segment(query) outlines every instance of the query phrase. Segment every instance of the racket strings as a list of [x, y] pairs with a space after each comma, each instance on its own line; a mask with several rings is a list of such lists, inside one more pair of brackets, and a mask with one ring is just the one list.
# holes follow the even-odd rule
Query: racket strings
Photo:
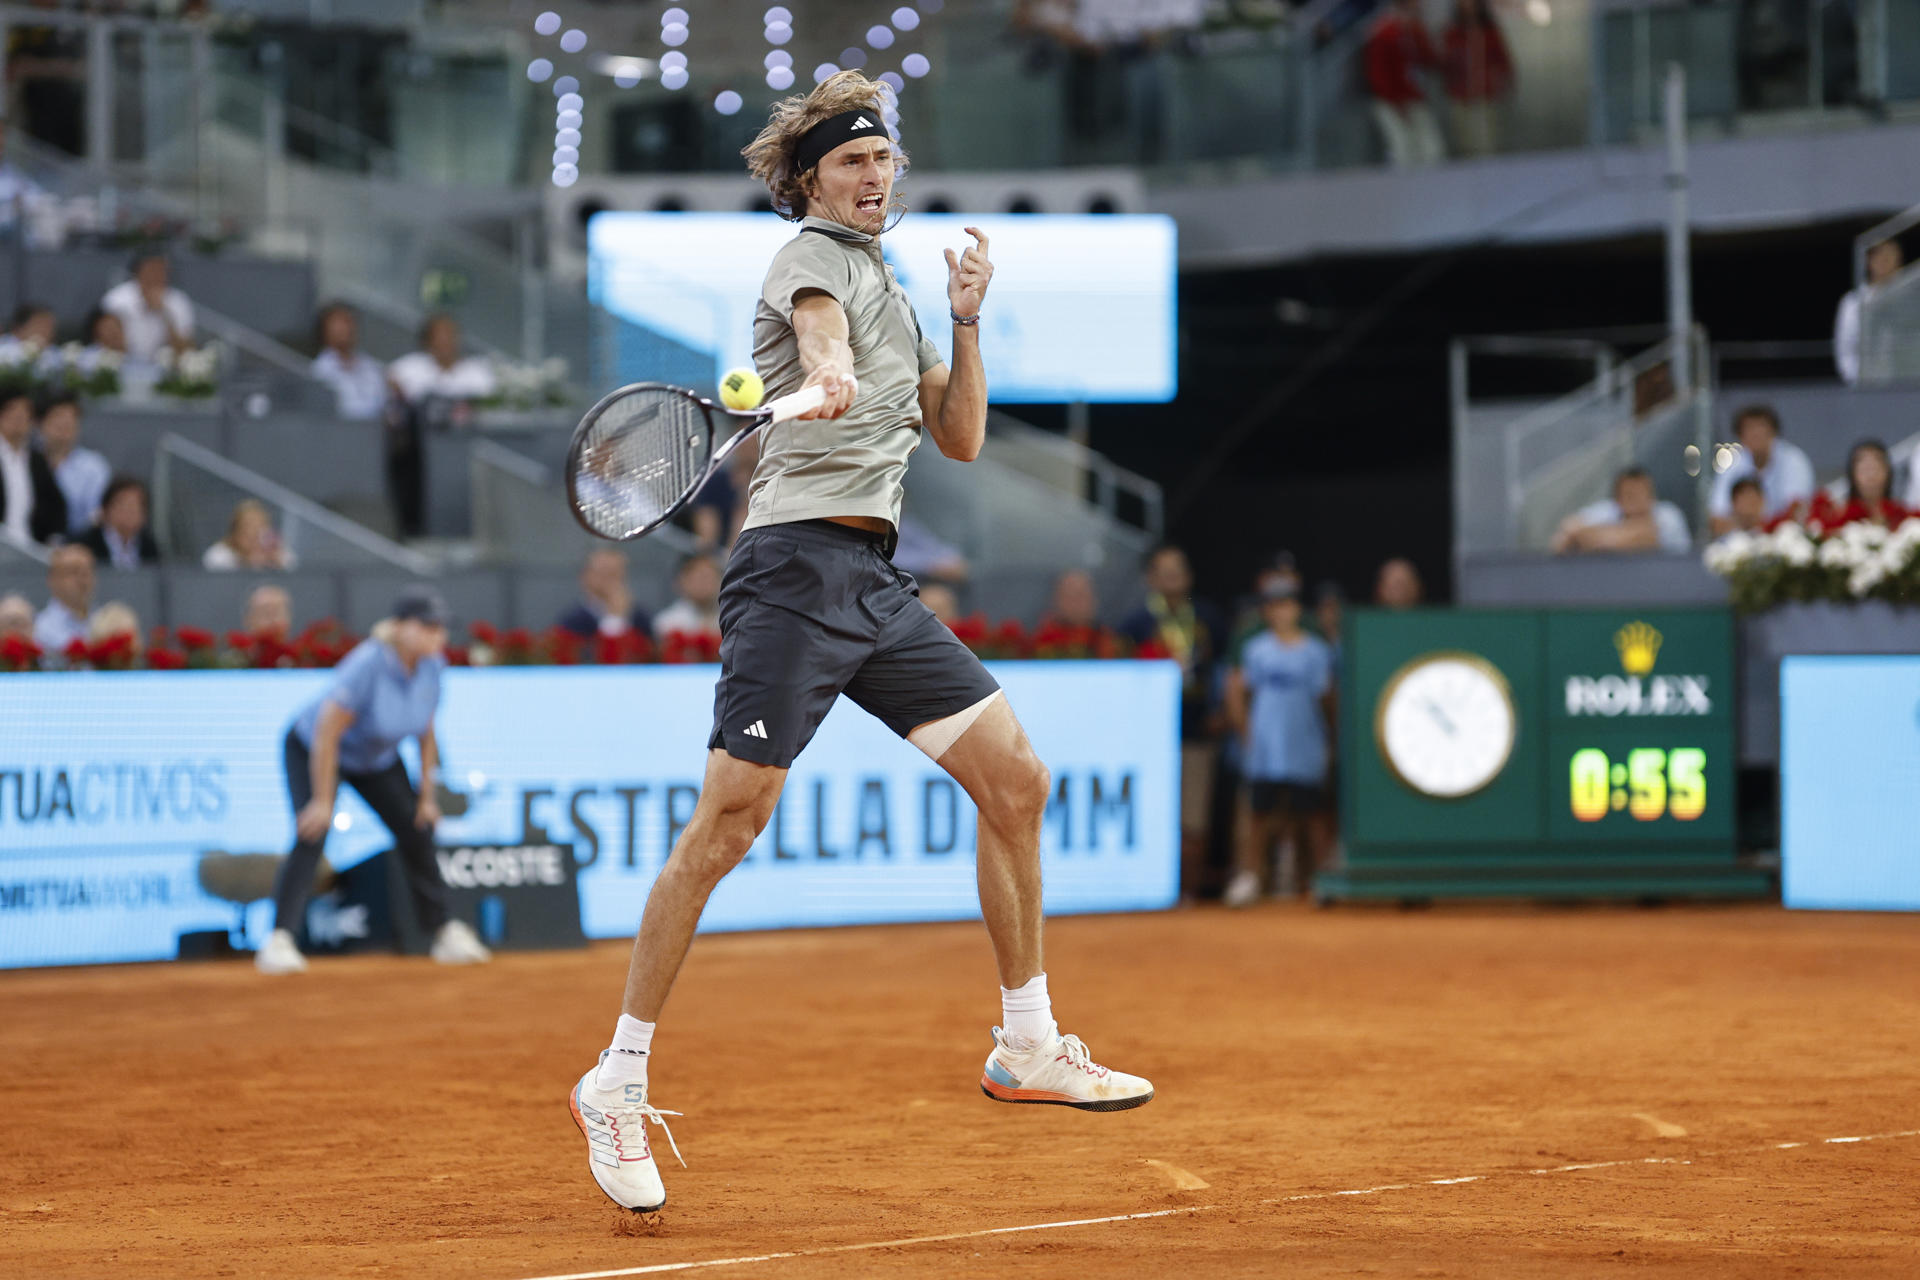
[[575, 482], [576, 505], [588, 526], [607, 537], [626, 538], [658, 522], [703, 474], [711, 452], [711, 433], [705, 409], [690, 395], [664, 389], [646, 388], [634, 391], [606, 409], [586, 434]]

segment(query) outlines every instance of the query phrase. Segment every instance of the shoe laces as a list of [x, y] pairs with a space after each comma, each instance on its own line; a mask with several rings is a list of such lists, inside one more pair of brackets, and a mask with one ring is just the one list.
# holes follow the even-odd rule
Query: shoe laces
[[1106, 1075], [1106, 1069], [1092, 1062], [1090, 1052], [1078, 1036], [1068, 1034], [1061, 1035], [1062, 1051], [1059, 1056], [1065, 1060], [1068, 1065], [1097, 1075]]
[[644, 1121], [650, 1121], [661, 1128], [668, 1138], [671, 1150], [684, 1169], [687, 1165], [678, 1149], [676, 1142], [664, 1117], [669, 1115], [680, 1116], [684, 1114], [676, 1111], [664, 1111], [644, 1102], [621, 1105], [607, 1109], [607, 1113], [624, 1123], [631, 1122], [637, 1125], [644, 1135]]

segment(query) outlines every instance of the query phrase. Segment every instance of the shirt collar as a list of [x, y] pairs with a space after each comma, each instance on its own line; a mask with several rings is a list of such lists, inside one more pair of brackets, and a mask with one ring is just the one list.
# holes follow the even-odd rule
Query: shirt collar
[[810, 230], [822, 233], [833, 239], [855, 243], [873, 243], [874, 237], [845, 226], [832, 220], [811, 215], [802, 218], [800, 224], [803, 230]]
[[23, 463], [27, 461], [31, 452], [31, 446], [30, 442], [17, 447], [8, 444], [4, 439], [0, 439], [0, 455]]

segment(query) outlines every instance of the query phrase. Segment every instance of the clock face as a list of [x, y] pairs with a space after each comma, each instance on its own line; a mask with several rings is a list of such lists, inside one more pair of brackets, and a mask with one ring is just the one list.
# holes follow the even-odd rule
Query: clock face
[[1495, 666], [1473, 654], [1450, 652], [1429, 654], [1409, 662], [1394, 675], [1382, 693], [1376, 716], [1376, 738], [1388, 766], [1403, 783], [1422, 794], [1438, 798], [1462, 798], [1485, 788], [1500, 774], [1512, 753], [1518, 721], [1507, 682]]

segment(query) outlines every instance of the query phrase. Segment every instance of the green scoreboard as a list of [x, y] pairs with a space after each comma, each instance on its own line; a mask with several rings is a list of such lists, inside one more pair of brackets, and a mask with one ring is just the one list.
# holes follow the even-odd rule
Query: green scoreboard
[[1723, 610], [1585, 611], [1358, 611], [1344, 635], [1339, 752], [1345, 867], [1316, 879], [1320, 899], [1468, 896], [1602, 897], [1753, 896], [1771, 893], [1771, 878], [1736, 863], [1734, 628]]

